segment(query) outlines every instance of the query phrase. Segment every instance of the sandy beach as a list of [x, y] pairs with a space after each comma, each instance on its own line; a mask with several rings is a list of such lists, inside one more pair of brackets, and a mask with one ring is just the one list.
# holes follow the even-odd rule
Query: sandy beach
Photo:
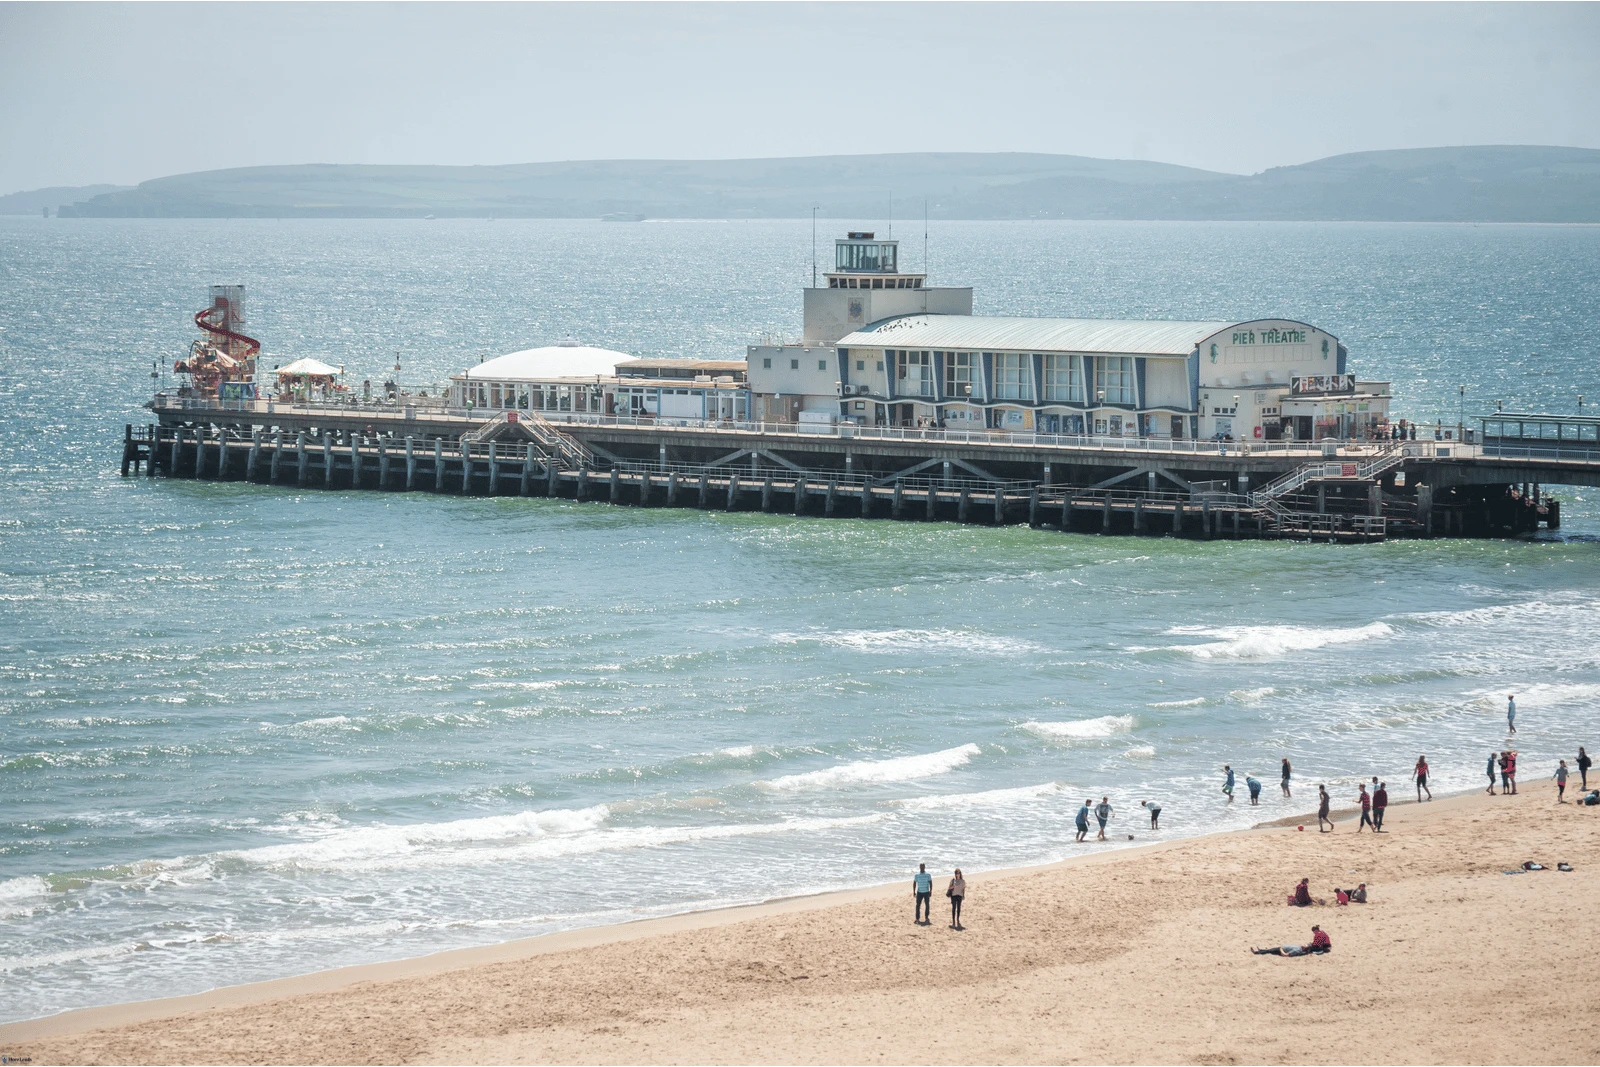
[[[1386, 835], [1358, 834], [1348, 814], [1330, 835], [1278, 825], [1133, 849], [1096, 849], [1047, 867], [998, 872], [969, 871], [964, 931], [949, 930], [943, 891], [952, 857], [927, 857], [937, 874], [934, 925], [913, 926], [909, 878], [902, 884], [570, 933], [155, 1001], [83, 1011], [0, 1027], [0, 1053], [41, 1063], [651, 1063], [1056, 1062], [1163, 1063], [1600, 1063], [1600, 1017], [1585, 966], [1600, 929], [1600, 809], [1556, 804], [1553, 784], [1539, 781], [1512, 797], [1473, 795], [1391, 807]], [[1331, 902], [1333, 886], [1369, 885], [1367, 906], [1289, 909], [1284, 898], [1301, 876]], [[1333, 953], [1308, 959], [1250, 955], [1248, 947], [1309, 942], [1312, 922], [1331, 934]], [[1134, 808], [1112, 827], [1137, 834], [1144, 812]], [[1510, 875], [1527, 859], [1552, 869]]]

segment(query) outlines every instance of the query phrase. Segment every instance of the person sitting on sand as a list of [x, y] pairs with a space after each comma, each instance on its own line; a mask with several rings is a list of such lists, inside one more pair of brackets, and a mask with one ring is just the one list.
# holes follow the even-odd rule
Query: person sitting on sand
[[[1318, 816], [1319, 832], [1330, 832], [1334, 831], [1334, 825], [1329, 815], [1330, 807], [1330, 797], [1324, 785], [1319, 784], [1319, 801]], [[1323, 823], [1327, 823], [1327, 830], [1322, 829]]]
[[1325, 904], [1323, 900], [1312, 898], [1309, 891], [1309, 878], [1302, 878], [1292, 894], [1288, 898], [1288, 905], [1300, 907]]
[[1259, 798], [1261, 790], [1261, 783], [1252, 776], [1246, 775], [1246, 783], [1249, 793], [1251, 806], [1257, 806], [1259, 803]]
[[1159, 802], [1147, 800], [1141, 802], [1141, 806], [1147, 807], [1150, 817], [1150, 828], [1153, 830], [1159, 830], [1159, 819], [1162, 809]]
[[1367, 891], [1365, 883], [1360, 883], [1356, 889], [1349, 891], [1350, 900], [1352, 903], [1363, 904], [1367, 903]]
[[1331, 951], [1331, 941], [1326, 933], [1322, 932], [1319, 926], [1312, 926], [1313, 936], [1311, 943], [1306, 945], [1287, 945], [1262, 949], [1252, 948], [1251, 952], [1258, 955], [1262, 954], [1295, 957], [1313, 954], [1323, 954]]

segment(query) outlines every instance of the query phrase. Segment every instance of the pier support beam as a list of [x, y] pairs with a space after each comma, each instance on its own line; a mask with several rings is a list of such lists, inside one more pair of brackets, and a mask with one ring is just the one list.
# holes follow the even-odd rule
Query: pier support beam
[[891, 509], [891, 517], [898, 520], [902, 517], [903, 505], [903, 481], [897, 479], [894, 485]]
[[1003, 487], [996, 486], [993, 491], [993, 513], [995, 525], [1005, 525], [1005, 499]]
[[1381, 485], [1376, 482], [1369, 487], [1368, 494], [1369, 515], [1376, 517], [1383, 515], [1383, 498]]
[[252, 429], [251, 444], [247, 458], [246, 469], [246, 480], [253, 483], [256, 479], [261, 441], [261, 431], [258, 427]]
[[333, 444], [332, 434], [322, 433], [324, 472], [324, 488], [332, 488], [334, 467]]
[[405, 454], [406, 470], [405, 489], [410, 492], [414, 488], [416, 469], [416, 461], [414, 451], [414, 436], [408, 435], [405, 440]]
[[709, 483], [709, 477], [707, 472], [702, 471], [699, 479], [698, 488], [698, 506], [704, 508], [708, 505]]
[[204, 464], [204, 442], [205, 432], [204, 427], [196, 427], [196, 434], [195, 459], [192, 475], [195, 479], [201, 478]]
[[957, 521], [964, 524], [968, 521], [968, 517], [970, 498], [970, 490], [964, 486], [960, 491], [958, 502], [958, 512]]
[[1326, 514], [1326, 485], [1318, 482], [1317, 491], [1317, 514]]
[[377, 488], [382, 490], [387, 488], [390, 462], [389, 435], [383, 433], [379, 438], [379, 471]]
[[610, 472], [609, 499], [611, 504], [618, 504], [620, 501], [620, 469], [613, 467]]
[[488, 467], [489, 478], [488, 487], [488, 494], [492, 496], [497, 494], [499, 475], [498, 442], [492, 440], [489, 444]]
[[925, 499], [925, 519], [928, 521], [934, 521], [937, 517], [937, 492], [935, 487], [930, 484], [927, 489]]
[[794, 513], [797, 515], [803, 514], [806, 491], [806, 479], [802, 476], [797, 476], [794, 485]]
[[1039, 523], [1039, 491], [1036, 486], [1030, 490], [1028, 510], [1028, 525], [1031, 527], [1037, 527]]
[[1145, 532], [1145, 521], [1143, 509], [1143, 498], [1136, 498], [1134, 506], [1134, 518], [1133, 520], [1135, 533], [1142, 534]]
[[444, 488], [444, 466], [442, 454], [442, 440], [436, 438], [434, 442], [433, 457], [434, 464], [435, 492], [442, 492]]
[[530, 492], [530, 486], [533, 470], [533, 463], [534, 449], [530, 442], [524, 445], [523, 461], [520, 473], [518, 495], [526, 498]]
[[835, 502], [837, 490], [837, 479], [830, 479], [827, 488], [824, 513], [826, 517], [833, 517], [835, 510]]
[[581, 466], [578, 472], [577, 483], [575, 498], [580, 501], [585, 501], [588, 495], [589, 479], [589, 472], [587, 466]]
[[737, 496], [739, 489], [739, 477], [737, 473], [730, 473], [727, 490], [725, 511], [731, 511], [735, 510]]
[[458, 448], [460, 455], [462, 470], [462, 475], [460, 491], [463, 495], [470, 491], [473, 468], [473, 463], [470, 452], [470, 447], [466, 441], [458, 441]]
[[218, 465], [214, 480], [224, 481], [227, 471], [228, 432], [226, 428], [218, 428]]
[[1111, 529], [1112, 515], [1112, 503], [1108, 494], [1102, 501], [1102, 524], [1101, 528], [1103, 533], [1109, 533]]
[[169, 476], [175, 475], [178, 468], [183, 431], [181, 427], [176, 427], [173, 434], [170, 452], [170, 457], [168, 466]]
[[1179, 500], [1174, 502], [1174, 508], [1172, 526], [1172, 534], [1181, 536], [1183, 525], [1184, 503]]
[[770, 513], [772, 509], [772, 492], [773, 488], [772, 479], [769, 474], [763, 481], [761, 492], [761, 508], [764, 513]]
[[1210, 539], [1212, 536], [1212, 509], [1209, 501], [1202, 503], [1202, 534], [1205, 539]]
[[351, 460], [351, 488], [356, 489], [361, 489], [361, 478], [362, 458], [360, 452], [360, 435], [352, 433], [348, 437]]
[[675, 507], [677, 503], [678, 489], [678, 473], [675, 471], [669, 473], [667, 485], [667, 507]]
[[558, 467], [554, 457], [546, 456], [546, 497], [551, 498], [558, 496], [559, 478]]
[[299, 431], [296, 438], [297, 478], [297, 486], [303, 488], [307, 481], [309, 457], [306, 446], [306, 435], [304, 431]]
[[281, 457], [284, 445], [282, 430], [277, 430], [274, 434], [273, 451], [269, 469], [269, 483], [275, 485], [278, 480]]

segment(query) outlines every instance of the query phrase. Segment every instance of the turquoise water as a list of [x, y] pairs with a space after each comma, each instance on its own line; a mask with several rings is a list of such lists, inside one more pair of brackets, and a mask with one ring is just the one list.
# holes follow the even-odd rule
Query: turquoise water
[[[311, 354], [378, 380], [399, 348], [408, 385], [435, 381], [466, 362], [566, 335], [646, 355], [741, 356], [744, 342], [797, 331], [810, 223], [0, 221], [0, 988], [0, 1018], [18, 1018], [649, 915], [901, 878], [919, 862], [979, 869], [1073, 855], [1071, 815], [1083, 797], [1111, 796], [1121, 837], [1185, 836], [1306, 810], [1320, 780], [1342, 797], [1376, 773], [1403, 795], [1415, 755], [1426, 752], [1444, 789], [1477, 786], [1487, 749], [1505, 745], [1504, 694], [1517, 692], [1525, 782], [1600, 739], [1600, 513], [1593, 490], [1568, 490], [1561, 537], [1349, 547], [1104, 538], [1039, 531], [620, 508], [555, 501], [304, 491], [116, 476], [122, 423], [141, 420], [151, 361], [171, 365], [212, 282], [242, 282], [270, 364]], [[1454, 423], [1460, 383], [1469, 405], [1571, 410], [1578, 391], [1600, 400], [1600, 228], [986, 223], [940, 225], [930, 239], [935, 281], [976, 285], [980, 312], [1207, 318], [1283, 315], [1327, 326], [1346, 343], [1362, 376], [1394, 378], [1402, 416]], [[1222, 802], [1222, 762], [1267, 782], [1262, 808]], [[1275, 787], [1280, 757], [1292, 757], [1300, 787], [1290, 802]], [[1163, 834], [1145, 832], [1138, 800], [1164, 802]]]

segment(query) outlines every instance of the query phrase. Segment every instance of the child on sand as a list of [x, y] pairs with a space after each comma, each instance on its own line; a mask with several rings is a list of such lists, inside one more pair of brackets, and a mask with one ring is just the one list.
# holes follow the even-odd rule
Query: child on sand
[[[1319, 799], [1318, 818], [1319, 832], [1332, 832], [1334, 828], [1332, 821], [1329, 816], [1330, 804], [1330, 797], [1324, 785], [1319, 784]], [[1327, 830], [1322, 829], [1323, 823], [1327, 824]]]
[[1363, 827], [1373, 827], [1371, 812], [1371, 797], [1368, 793], [1365, 784], [1358, 785], [1359, 793], [1358, 800], [1361, 807], [1361, 816], [1357, 832], [1359, 833]]
[[1568, 777], [1568, 769], [1565, 759], [1559, 761], [1559, 765], [1554, 775], [1558, 788], [1558, 803], [1565, 803], [1564, 798], [1564, 792]]
[[1495, 795], [1496, 765], [1497, 762], [1496, 753], [1492, 752], [1489, 755], [1486, 769], [1489, 783], [1487, 791], [1488, 795]]

